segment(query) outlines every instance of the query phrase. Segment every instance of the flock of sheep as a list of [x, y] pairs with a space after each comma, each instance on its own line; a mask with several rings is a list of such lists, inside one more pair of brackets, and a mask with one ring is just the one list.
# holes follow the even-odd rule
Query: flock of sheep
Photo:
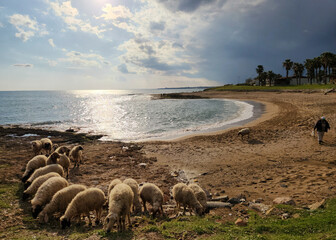
[[[108, 189], [107, 198], [101, 189], [93, 187], [92, 188], [79, 184], [71, 184], [67, 181], [69, 169], [71, 161], [74, 162], [74, 167], [78, 166], [83, 160], [82, 156], [83, 146], [75, 146], [71, 150], [65, 146], [58, 147], [47, 138], [31, 142], [35, 156], [27, 163], [25, 171], [22, 177], [25, 190], [22, 197], [24, 199], [31, 197], [32, 212], [33, 218], [38, 218], [41, 223], [47, 223], [54, 214], [61, 214], [60, 221], [62, 228], [69, 227], [71, 222], [75, 219], [80, 220], [82, 216], [87, 216], [91, 225], [90, 212], [95, 211], [97, 225], [100, 221], [104, 207], [108, 204], [108, 212], [104, 222], [104, 227], [107, 232], [111, 231], [116, 224], [119, 232], [126, 230], [126, 216], [129, 225], [131, 225], [130, 216], [131, 212], [138, 213], [142, 213], [141, 199], [143, 206], [143, 210], [147, 213], [146, 203], [148, 202], [151, 206], [152, 217], [154, 217], [158, 214], [164, 215], [162, 206], [164, 201], [163, 193], [158, 186], [152, 183], [145, 183], [140, 188], [137, 182], [133, 179], [129, 178], [122, 181], [119, 179], [112, 180]], [[188, 206], [191, 215], [192, 210], [199, 215], [203, 215], [207, 209], [207, 196], [201, 187], [196, 184], [187, 185], [183, 183], [178, 183], [173, 187], [172, 192], [173, 197], [176, 202], [178, 211], [181, 205], [184, 209], [183, 214]], [[64, 170], [66, 170], [66, 178], [64, 178]], [[46, 155], [42, 155], [43, 151]]]

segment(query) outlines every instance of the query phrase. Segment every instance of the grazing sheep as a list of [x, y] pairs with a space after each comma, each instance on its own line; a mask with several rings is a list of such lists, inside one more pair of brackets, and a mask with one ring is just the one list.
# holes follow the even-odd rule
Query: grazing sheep
[[64, 172], [62, 166], [61, 166], [58, 164], [53, 164], [37, 169], [29, 178], [24, 185], [25, 189], [28, 188], [33, 181], [40, 176], [44, 175], [48, 173], [53, 172], [59, 173], [60, 176], [64, 176]]
[[199, 201], [197, 199], [192, 189], [185, 184], [183, 183], [177, 183], [173, 188], [172, 193], [177, 205], [177, 212], [179, 209], [181, 203], [184, 208], [183, 214], [185, 214], [186, 209], [187, 205], [189, 208], [190, 214], [191, 216], [191, 209], [194, 209], [198, 215], [202, 215], [203, 213], [203, 208]]
[[51, 200], [44, 208], [40, 213], [38, 216], [40, 223], [44, 223], [43, 222], [47, 223], [49, 220], [49, 216], [50, 216], [56, 212], [60, 212], [63, 215], [67, 207], [72, 200], [78, 193], [83, 191], [87, 189], [87, 187], [83, 185], [79, 184], [75, 184], [64, 188], [60, 190], [53, 196]]
[[82, 155], [83, 147], [79, 145], [80, 146], [76, 146], [72, 148], [69, 154], [69, 156], [70, 160], [74, 162], [75, 163], [74, 165], [74, 169], [76, 166], [79, 167], [79, 163], [82, 163]]
[[63, 177], [57, 176], [59, 177], [54, 177], [50, 178], [43, 183], [38, 189], [35, 196], [31, 201], [32, 207], [32, 212], [33, 218], [36, 218], [41, 211], [44, 205], [50, 202], [55, 193], [69, 185], [67, 181]]
[[133, 212], [139, 213], [142, 210], [141, 205], [139, 199], [139, 189], [137, 181], [131, 178], [127, 178], [129, 179], [126, 179], [122, 182], [130, 186], [134, 194], [133, 205]]
[[103, 191], [97, 188], [90, 188], [77, 194], [72, 200], [66, 209], [64, 215], [60, 218], [60, 222], [63, 230], [66, 226], [70, 227], [70, 223], [71, 219], [76, 217], [80, 218], [81, 213], [86, 214], [89, 220], [89, 223], [91, 226], [90, 211], [96, 210], [96, 224], [98, 224], [101, 216], [103, 205], [105, 204], [106, 200], [105, 196]]
[[40, 140], [42, 143], [42, 149], [45, 150], [46, 154], [48, 155], [50, 154], [52, 149], [52, 144], [53, 146], [52, 141], [48, 138], [43, 138]]
[[108, 190], [108, 196], [109, 196], [112, 189], [118, 184], [122, 183], [123, 182], [119, 179], [114, 179], [114, 181], [113, 179], [109, 185]]
[[204, 213], [206, 210], [207, 212], [207, 198], [206, 194], [202, 188], [198, 185], [194, 183], [192, 184], [187, 185], [192, 189], [197, 199], [200, 203], [202, 205]]
[[70, 159], [64, 154], [60, 154], [60, 157], [58, 161], [58, 164], [62, 166], [64, 170], [65, 172], [66, 170], [66, 179], [68, 179], [69, 171], [70, 163]]
[[134, 195], [131, 187], [128, 185], [124, 183], [120, 183], [115, 186], [111, 191], [109, 197], [109, 211], [107, 216], [105, 219], [106, 225], [107, 223], [106, 229], [107, 233], [111, 231], [115, 223], [116, 223], [118, 227], [118, 231], [123, 231], [126, 229], [125, 224], [126, 217], [127, 215], [129, 225], [131, 225], [130, 218], [130, 214], [131, 208], [133, 201]]
[[52, 147], [51, 152], [55, 152], [58, 147], [59, 147], [58, 144], [53, 144]]
[[60, 159], [60, 155], [56, 152], [54, 152], [50, 155], [49, 156], [47, 160], [47, 165], [53, 164], [57, 164], [58, 162], [59, 157]]
[[32, 141], [32, 149], [33, 151], [35, 156], [38, 155], [40, 155], [42, 150], [42, 142], [39, 140], [34, 140], [36, 141]]
[[64, 154], [68, 156], [69, 156], [70, 150], [68, 147], [64, 146], [59, 146], [61, 147], [57, 147], [55, 151], [56, 152], [60, 154]]
[[244, 136], [247, 135], [249, 139], [250, 129], [248, 128], [244, 128], [242, 129], [238, 132], [238, 136], [241, 135], [241, 139], [243, 139]]
[[54, 172], [50, 172], [35, 179], [29, 187], [23, 192], [22, 199], [24, 200], [28, 198], [29, 196], [33, 196], [37, 191], [40, 186], [47, 180], [52, 177], [54, 177], [61, 176], [58, 173]]
[[161, 190], [154, 184], [150, 183], [146, 183], [141, 187], [140, 192], [140, 196], [142, 200], [144, 209], [144, 211], [147, 211], [146, 204], [146, 202], [148, 202], [152, 205], [152, 209], [153, 217], [155, 217], [156, 213], [161, 211], [161, 214], [164, 215], [162, 206], [163, 202], [163, 194]]
[[38, 155], [34, 157], [26, 164], [26, 168], [24, 173], [22, 177], [22, 182], [26, 182], [29, 177], [31, 176], [36, 169], [46, 166], [47, 158], [46, 156], [42, 155]]

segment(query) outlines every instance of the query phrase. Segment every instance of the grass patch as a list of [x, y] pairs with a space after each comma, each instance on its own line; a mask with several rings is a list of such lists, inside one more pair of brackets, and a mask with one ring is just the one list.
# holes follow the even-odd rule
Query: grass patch
[[18, 183], [14, 183], [12, 184], [0, 184], [0, 209], [4, 209], [11, 208], [15, 200], [18, 199], [16, 195], [20, 188], [20, 184]]
[[206, 91], [210, 90], [221, 91], [272, 91], [291, 90], [296, 91], [303, 90], [320, 90], [327, 89], [336, 88], [336, 84], [315, 84], [309, 85], [311, 84], [305, 84], [307, 85], [289, 86], [257, 86], [237, 85], [229, 85], [218, 87], [211, 88], [204, 90]]

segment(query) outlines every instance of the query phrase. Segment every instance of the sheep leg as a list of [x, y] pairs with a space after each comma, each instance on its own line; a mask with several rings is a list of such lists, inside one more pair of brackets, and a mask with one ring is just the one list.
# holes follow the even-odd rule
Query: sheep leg
[[143, 201], [144, 212], [147, 212], [146, 203], [146, 201]]
[[93, 225], [92, 224], [91, 222], [90, 213], [88, 211], [87, 216], [89, 220], [89, 226]]
[[130, 218], [130, 213], [128, 212], [127, 214], [129, 227], [133, 227], [132, 226]]
[[176, 212], [176, 217], [178, 217], [179, 213], [180, 205], [177, 201], [176, 204], [176, 210], [177, 214]]
[[96, 220], [95, 221], [96, 225], [99, 224], [101, 216], [102, 209], [101, 208], [97, 210], [96, 211]]

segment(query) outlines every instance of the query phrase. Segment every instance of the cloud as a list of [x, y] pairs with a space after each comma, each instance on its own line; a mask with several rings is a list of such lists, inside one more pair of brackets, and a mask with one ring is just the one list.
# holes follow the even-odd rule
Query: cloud
[[189, 12], [193, 12], [199, 8], [203, 5], [206, 5], [211, 4], [214, 2], [216, 2], [216, 0], [156, 0], [160, 3], [161, 3], [170, 10], [174, 12], [178, 11]]
[[129, 9], [127, 7], [120, 5], [114, 7], [110, 4], [106, 4], [104, 8], [101, 10], [105, 13], [98, 18], [104, 18], [105, 20], [109, 20], [126, 19], [130, 18], [133, 16]]
[[4, 26], [4, 25], [1, 21], [0, 23], [0, 28], [3, 28]]
[[70, 68], [96, 68], [100, 69], [104, 67], [109, 65], [109, 63], [105, 58], [98, 54], [92, 53], [82, 53], [77, 51], [73, 51], [63, 50], [63, 53], [64, 51], [66, 57], [62, 58], [60, 58], [56, 61], [59, 63], [66, 63], [67, 67]]
[[14, 64], [11, 66], [18, 67], [22, 67], [26, 68], [33, 67], [33, 64]]
[[15, 15], [10, 16], [9, 18], [9, 22], [16, 27], [16, 28], [18, 32], [14, 35], [19, 38], [24, 42], [25, 42], [36, 35], [34, 34], [40, 35], [38, 36], [43, 36], [48, 34], [48, 31], [44, 28], [47, 28], [45, 24], [40, 25], [36, 20], [30, 18], [29, 15], [13, 14]]
[[55, 45], [53, 41], [53, 39], [48, 39], [49, 44], [50, 44], [54, 49]]
[[61, 3], [58, 1], [54, 1], [56, 2], [49, 1], [50, 6], [51, 8], [54, 12], [56, 16], [61, 17], [63, 21], [67, 24], [68, 28], [69, 29], [73, 31], [81, 31], [97, 35], [98, 37], [102, 37], [101, 35], [105, 30], [100, 28], [97, 26], [92, 26], [89, 20], [85, 20], [80, 19], [80, 15], [77, 9], [73, 7], [72, 8], [71, 1], [66, 1]]

